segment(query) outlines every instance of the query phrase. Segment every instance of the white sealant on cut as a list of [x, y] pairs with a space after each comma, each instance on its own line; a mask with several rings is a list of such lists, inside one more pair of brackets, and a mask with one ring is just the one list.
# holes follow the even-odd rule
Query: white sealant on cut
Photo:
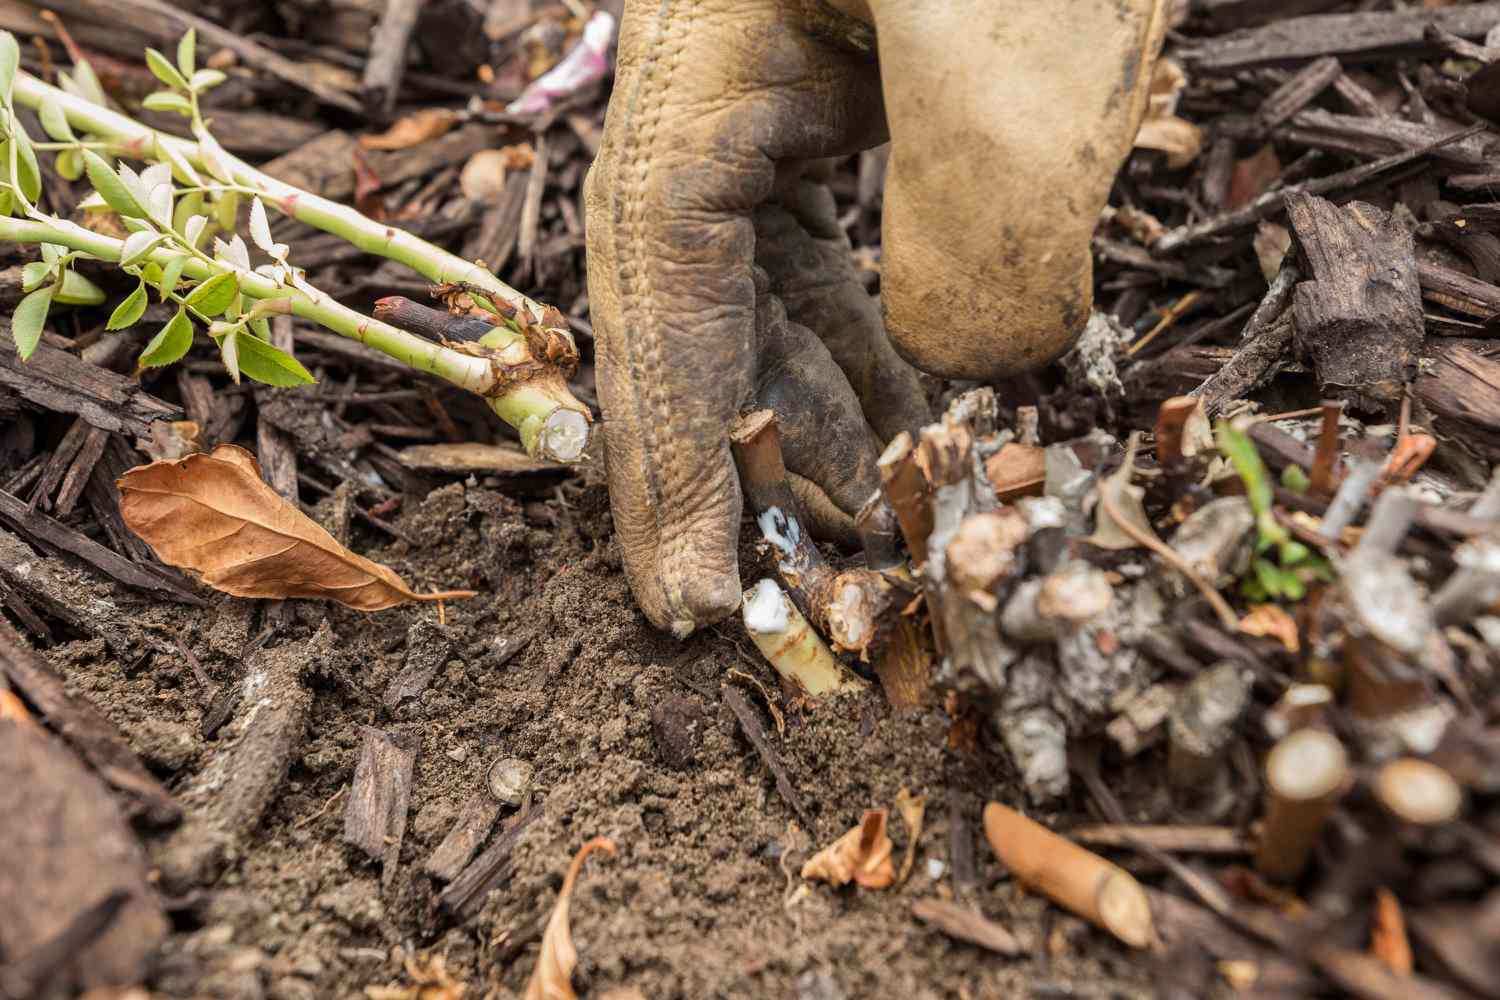
[[777, 506], [770, 506], [756, 518], [764, 539], [789, 559], [793, 557], [802, 537], [800, 524], [795, 516], [789, 515]]
[[776, 582], [768, 578], [758, 581], [745, 597], [743, 604], [743, 615], [745, 626], [749, 631], [764, 634], [784, 633], [790, 623], [787, 599]]

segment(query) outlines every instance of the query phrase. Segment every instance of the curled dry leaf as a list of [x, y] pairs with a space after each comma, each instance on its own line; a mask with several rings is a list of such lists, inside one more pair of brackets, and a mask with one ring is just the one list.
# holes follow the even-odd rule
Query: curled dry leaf
[[1299, 632], [1296, 623], [1284, 609], [1276, 604], [1265, 603], [1251, 606], [1249, 613], [1239, 621], [1239, 630], [1250, 635], [1271, 637], [1276, 639], [1291, 653], [1296, 654], [1300, 648]]
[[219, 445], [211, 454], [194, 454], [175, 461], [159, 461], [127, 470], [117, 483], [121, 491], [121, 514], [126, 525], [146, 542], [165, 563], [196, 573], [205, 584], [233, 596], [267, 598], [326, 598], [359, 610], [380, 610], [415, 600], [441, 600], [475, 596], [473, 590], [416, 595], [393, 570], [353, 553], [264, 483], [253, 456], [234, 445]]
[[824, 881], [836, 886], [842, 886], [852, 880], [866, 888], [883, 890], [895, 882], [895, 872], [890, 859], [893, 846], [886, 832], [887, 814], [883, 809], [867, 810], [860, 823], [806, 862], [801, 871], [803, 879]]
[[571, 976], [577, 964], [577, 953], [572, 941], [569, 920], [570, 900], [576, 880], [586, 857], [596, 849], [614, 855], [615, 844], [608, 837], [595, 837], [581, 847], [566, 873], [556, 904], [545, 929], [537, 962], [524, 995], [524, 1000], [576, 1000], [576, 994], [571, 985]]
[[1045, 481], [1045, 448], [1011, 442], [1004, 445], [989, 458], [985, 466], [986, 474], [995, 490], [999, 501], [1009, 501], [1022, 496], [1038, 496], [1042, 494]]
[[1173, 169], [1184, 167], [1196, 159], [1202, 148], [1202, 134], [1198, 126], [1175, 115], [1178, 100], [1187, 83], [1186, 75], [1179, 65], [1170, 59], [1162, 58], [1157, 61], [1153, 76], [1146, 115], [1135, 138], [1135, 147], [1158, 150], [1166, 153], [1169, 167]]
[[1285, 227], [1269, 222], [1261, 222], [1252, 243], [1262, 275], [1268, 284], [1275, 280], [1287, 255], [1291, 252], [1292, 242], [1291, 232]]
[[363, 148], [373, 150], [399, 150], [408, 148], [439, 137], [452, 129], [458, 120], [458, 116], [451, 110], [440, 108], [428, 108], [413, 112], [399, 119], [384, 133], [360, 136], [359, 143]]
[[441, 955], [409, 956], [404, 963], [406, 974], [411, 981], [411, 985], [367, 986], [364, 991], [368, 1000], [463, 1000], [467, 991], [466, 983], [455, 979], [447, 969], [445, 956]]
[[150, 438], [137, 438], [137, 446], [154, 460], [175, 460], [202, 450], [199, 438], [201, 431], [197, 422], [189, 420], [179, 421], [155, 421], [150, 426]]

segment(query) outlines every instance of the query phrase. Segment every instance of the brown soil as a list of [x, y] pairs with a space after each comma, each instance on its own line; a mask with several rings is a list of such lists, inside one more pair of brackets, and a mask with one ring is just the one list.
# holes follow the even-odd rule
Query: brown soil
[[[983, 799], [1019, 800], [1002, 761], [982, 748], [968, 756], [945, 749], [951, 720], [939, 709], [895, 714], [877, 690], [807, 708], [774, 695], [785, 714], [784, 735], [765, 719], [815, 829], [803, 829], [721, 698], [720, 684], [741, 682], [760, 711], [775, 679], [732, 623], [680, 643], [652, 629], [635, 608], [622, 573], [597, 469], [549, 501], [524, 503], [485, 485], [454, 483], [409, 501], [399, 523], [420, 547], [356, 530], [355, 549], [390, 564], [418, 588], [474, 586], [482, 596], [445, 607], [453, 654], [421, 696], [388, 712], [381, 695], [404, 660], [408, 626], [439, 615], [429, 604], [369, 615], [301, 602], [271, 644], [307, 637], [326, 617], [337, 639], [335, 661], [304, 666], [315, 697], [308, 730], [279, 796], [218, 883], [178, 901], [175, 927], [153, 986], [165, 996], [290, 999], [363, 996], [365, 986], [411, 983], [402, 966], [411, 955], [441, 954], [469, 997], [520, 994], [534, 963], [539, 932], [572, 854], [590, 836], [609, 835], [620, 851], [589, 859], [572, 908], [580, 963], [574, 984], [586, 998], [631, 985], [653, 999], [751, 996], [866, 997], [1155, 996], [1150, 964], [1095, 930], [1018, 891], [976, 834]], [[50, 653], [73, 687], [98, 702], [153, 767], [181, 783], [216, 751], [199, 733], [205, 700], [185, 662], [166, 652], [127, 667], [95, 640], [62, 644]], [[509, 870], [474, 919], [449, 927], [431, 915], [436, 886], [419, 868], [499, 757], [519, 757], [533, 765], [540, 812], [521, 837]], [[902, 786], [926, 795], [930, 810], [909, 882], [886, 892], [804, 886], [796, 872], [809, 853], [855, 824], [867, 807], [891, 807]], [[418, 747], [409, 827], [394, 878], [382, 889], [379, 869], [342, 842], [344, 798], [367, 724]], [[240, 651], [262, 631], [265, 604], [222, 597], [201, 613], [147, 604], [117, 594], [121, 615], [162, 622], [177, 631], [221, 685], [238, 677]], [[959, 890], [1020, 937], [1027, 956], [1007, 959], [955, 942], [911, 918], [914, 899], [952, 892], [953, 807], [978, 859], [978, 886]], [[653, 708], [671, 699], [679, 715], [702, 713], [692, 739], [661, 748], [653, 734]], [[535, 638], [502, 666], [497, 644], [529, 633]], [[892, 818], [898, 860], [910, 833]]]

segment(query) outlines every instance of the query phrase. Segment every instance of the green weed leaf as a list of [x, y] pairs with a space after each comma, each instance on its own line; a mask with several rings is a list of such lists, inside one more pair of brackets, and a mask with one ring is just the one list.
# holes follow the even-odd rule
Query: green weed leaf
[[1220, 421], [1216, 429], [1219, 449], [1229, 460], [1244, 483], [1252, 511], [1258, 516], [1271, 511], [1273, 492], [1267, 471], [1253, 443], [1247, 434], [1226, 421]]
[[146, 289], [145, 282], [140, 282], [137, 287], [112, 313], [107, 322], [106, 329], [112, 331], [132, 326], [139, 321], [145, 310], [147, 303]]

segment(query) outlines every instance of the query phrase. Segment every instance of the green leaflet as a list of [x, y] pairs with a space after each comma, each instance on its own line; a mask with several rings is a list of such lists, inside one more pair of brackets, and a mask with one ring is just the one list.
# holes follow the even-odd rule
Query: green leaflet
[[172, 319], [155, 335], [142, 352], [137, 361], [137, 368], [157, 367], [171, 364], [185, 355], [191, 346], [193, 337], [193, 330], [191, 322], [184, 309], [179, 309]]
[[253, 380], [275, 386], [293, 386], [313, 383], [315, 379], [294, 357], [253, 336], [237, 336], [238, 361], [240, 371]]
[[186, 300], [186, 305], [209, 317], [220, 315], [230, 306], [239, 290], [237, 277], [231, 273], [217, 274], [194, 288]]
[[162, 83], [176, 90], [184, 90], [188, 88], [187, 80], [181, 72], [161, 53], [153, 48], [147, 48], [145, 55], [148, 68]]
[[11, 334], [16, 344], [19, 357], [24, 361], [30, 357], [39, 343], [53, 295], [53, 286], [49, 285], [27, 294], [17, 306], [11, 320]]
[[112, 313], [106, 325], [107, 330], [117, 330], [132, 326], [139, 321], [146, 308], [147, 303], [146, 286], [142, 281], [137, 287]]
[[110, 208], [122, 215], [145, 219], [147, 213], [106, 160], [92, 150], [84, 150], [83, 155], [85, 167], [90, 183]]

